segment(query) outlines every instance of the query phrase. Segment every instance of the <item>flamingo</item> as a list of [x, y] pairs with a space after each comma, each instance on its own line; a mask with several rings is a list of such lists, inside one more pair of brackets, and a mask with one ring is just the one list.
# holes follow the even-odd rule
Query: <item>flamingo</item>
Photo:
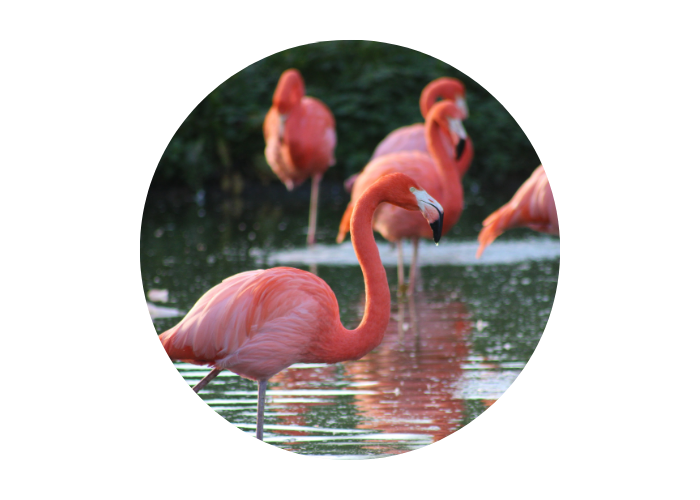
[[[457, 223], [463, 208], [463, 188], [454, 160], [442, 139], [443, 134], [454, 139], [466, 140], [466, 133], [461, 121], [462, 112], [456, 104], [450, 101], [443, 101], [434, 105], [428, 113], [425, 135], [430, 155], [417, 151], [405, 151], [384, 155], [370, 161], [358, 177], [352, 188], [351, 199], [341, 221], [336, 241], [341, 244], [347, 233], [353, 208], [365, 189], [382, 176], [395, 172], [403, 172], [415, 179], [442, 202], [445, 208], [445, 214], [443, 232], [447, 232]], [[395, 209], [395, 207], [385, 205], [379, 208], [374, 218], [374, 229], [386, 239], [397, 244], [399, 293], [403, 295], [404, 279], [402, 240], [409, 237], [413, 243], [413, 256], [410, 270], [408, 294], [413, 293], [417, 266], [418, 244], [419, 237], [430, 238], [430, 234], [421, 222], [420, 217], [416, 218], [412, 213]]]
[[444, 212], [441, 205], [416, 182], [404, 174], [396, 173], [377, 180], [357, 201], [351, 220], [352, 241], [364, 278], [367, 301], [362, 321], [355, 330], [346, 330], [340, 322], [338, 300], [324, 280], [309, 272], [287, 267], [250, 271], [234, 275], [206, 292], [178, 324], [159, 336], [169, 358], [214, 367], [193, 389], [196, 393], [224, 369], [258, 382], [258, 400], [256, 437], [262, 441], [265, 392], [269, 378], [295, 363], [333, 363], [361, 358], [381, 343], [390, 318], [390, 290], [371, 228], [373, 214], [381, 203], [386, 202], [407, 210], [420, 211], [433, 229], [435, 242], [439, 242]]
[[272, 170], [290, 191], [302, 184], [308, 177], [312, 178], [311, 198], [307, 244], [313, 245], [315, 240], [319, 187], [323, 175], [328, 168], [335, 164], [334, 151], [336, 143], [335, 121], [332, 113], [324, 103], [317, 99], [305, 95], [304, 81], [299, 71], [293, 68], [282, 72], [273, 96], [273, 103], [264, 120], [263, 131], [266, 144], [265, 157]]
[[[429, 111], [439, 98], [455, 102], [463, 114], [462, 120], [468, 118], [469, 113], [466, 101], [465, 87], [460, 80], [448, 77], [441, 77], [429, 83], [421, 93], [419, 104], [422, 116], [426, 120]], [[384, 139], [376, 147], [370, 160], [392, 153], [400, 151], [421, 151], [427, 154], [428, 150], [425, 135], [425, 127], [423, 123], [417, 123], [412, 125], [401, 127], [393, 131]], [[461, 176], [464, 176], [470, 165], [474, 155], [474, 150], [471, 138], [467, 137], [463, 148], [459, 148], [455, 151], [451, 151], [452, 158], [457, 158], [457, 166]], [[353, 183], [359, 174], [355, 174], [345, 181], [345, 189], [351, 193]], [[452, 148], [452, 143], [448, 134], [441, 134], [447, 148]]]
[[479, 246], [475, 257], [480, 258], [485, 248], [489, 245], [500, 235], [507, 230], [516, 227], [525, 227], [548, 234], [559, 235], [558, 219], [554, 200], [547, 176], [542, 165], [539, 165], [518, 190], [510, 201], [487, 217], [483, 222], [483, 227], [478, 236]]

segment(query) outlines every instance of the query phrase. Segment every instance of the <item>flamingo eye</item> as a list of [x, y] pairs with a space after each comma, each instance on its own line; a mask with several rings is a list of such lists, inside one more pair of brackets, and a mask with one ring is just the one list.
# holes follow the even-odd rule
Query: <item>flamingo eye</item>
[[410, 187], [410, 189], [409, 189], [411, 193], [415, 193], [417, 189], [414, 187]]

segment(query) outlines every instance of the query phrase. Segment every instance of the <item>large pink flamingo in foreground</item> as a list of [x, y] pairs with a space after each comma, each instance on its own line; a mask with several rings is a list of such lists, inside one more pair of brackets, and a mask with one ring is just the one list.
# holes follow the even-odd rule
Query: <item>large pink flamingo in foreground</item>
[[273, 96], [273, 103], [264, 120], [263, 131], [266, 144], [265, 155], [267, 162], [278, 177], [290, 191], [302, 184], [308, 177], [312, 177], [311, 201], [307, 244], [312, 245], [315, 241], [319, 187], [323, 175], [329, 167], [335, 164], [334, 151], [336, 143], [335, 120], [327, 106], [319, 100], [305, 95], [304, 80], [297, 69], [289, 69], [282, 73]]
[[[462, 112], [457, 105], [450, 101], [443, 101], [434, 105], [428, 114], [425, 133], [430, 155], [417, 151], [404, 151], [385, 155], [371, 161], [357, 178], [352, 188], [351, 199], [341, 221], [337, 238], [338, 243], [342, 243], [350, 226], [350, 217], [354, 207], [364, 191], [378, 179], [385, 175], [396, 172], [402, 172], [415, 179], [437, 198], [445, 208], [442, 232], [447, 233], [457, 222], [463, 210], [463, 192], [462, 183], [453, 158], [441, 137], [445, 134], [454, 142], [466, 139], [466, 133], [461, 121]], [[416, 214], [398, 209], [388, 204], [379, 207], [374, 217], [373, 228], [386, 239], [397, 244], [398, 256], [398, 276], [400, 295], [404, 290], [404, 276], [402, 246], [402, 239], [409, 238], [413, 243], [413, 257], [410, 270], [408, 294], [413, 292], [416, 273], [419, 237], [430, 238], [431, 234]]]
[[170, 359], [211, 366], [213, 370], [193, 388], [197, 392], [224, 369], [258, 382], [258, 403], [256, 437], [262, 440], [263, 430], [264, 399], [268, 378], [295, 363], [331, 363], [359, 359], [381, 343], [390, 318], [390, 292], [386, 276], [372, 232], [372, 217], [378, 206], [385, 202], [407, 210], [420, 211], [434, 230], [434, 241], [439, 242], [443, 208], [419, 184], [404, 174], [398, 173], [382, 177], [364, 192], [355, 205], [350, 224], [353, 244], [364, 277], [367, 300], [362, 322], [355, 330], [346, 330], [340, 322], [338, 300], [329, 286], [315, 274], [292, 268], [283, 267], [239, 273], [227, 279], [204, 294], [180, 323], [159, 336]]
[[527, 227], [537, 231], [555, 235], [559, 235], [558, 219], [554, 200], [549, 182], [542, 165], [540, 165], [518, 190], [510, 201], [490, 215], [483, 222], [483, 228], [478, 235], [479, 247], [476, 254], [477, 259], [481, 256], [485, 248], [506, 230], [518, 227]]
[[[426, 122], [429, 111], [439, 98], [453, 101], [463, 113], [462, 120], [468, 118], [465, 88], [462, 82], [457, 79], [448, 77], [441, 77], [429, 83], [422, 91], [419, 101], [420, 111]], [[400, 127], [392, 132], [378, 144], [370, 160], [389, 154], [401, 151], [419, 151], [429, 154], [425, 133], [425, 126], [422, 122], [416, 124]], [[467, 137], [465, 142], [460, 142], [459, 147], [455, 150], [449, 134], [440, 134], [451, 156], [457, 160], [457, 167], [461, 176], [465, 175], [473, 159], [474, 149], [471, 138]], [[353, 184], [359, 174], [355, 174], [345, 181], [346, 191], [351, 192]]]

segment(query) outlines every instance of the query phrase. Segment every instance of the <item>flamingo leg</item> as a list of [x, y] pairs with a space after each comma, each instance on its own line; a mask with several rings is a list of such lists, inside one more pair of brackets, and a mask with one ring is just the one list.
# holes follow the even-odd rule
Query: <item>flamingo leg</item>
[[399, 334], [399, 342], [403, 347], [404, 335], [404, 327], [403, 329], [404, 321], [404, 301], [398, 301], [398, 315], [397, 319]]
[[398, 291], [397, 295], [402, 297], [405, 293], [405, 279], [404, 275], [403, 254], [403, 250], [402, 239], [398, 239], [396, 243], [397, 247], [397, 254], [398, 282]]
[[320, 181], [321, 183], [322, 174], [317, 174], [312, 177], [311, 200], [310, 205], [309, 226], [307, 238], [307, 244], [310, 246], [315, 243], [315, 236], [317, 221], [318, 202]]
[[219, 374], [223, 370], [216, 368], [214, 368], [199, 382], [192, 388], [195, 393], [197, 393]]
[[259, 380], [258, 383], [258, 393], [257, 410], [256, 433], [256, 438], [262, 441], [263, 439], [264, 416], [264, 412], [265, 396], [267, 385], [268, 380]]
[[413, 238], [412, 242], [413, 244], [413, 250], [412, 261], [409, 276], [409, 285], [408, 294], [411, 295], [414, 293], [415, 287], [415, 283], [417, 279], [417, 270], [418, 250], [418, 246], [419, 242], [418, 238]]

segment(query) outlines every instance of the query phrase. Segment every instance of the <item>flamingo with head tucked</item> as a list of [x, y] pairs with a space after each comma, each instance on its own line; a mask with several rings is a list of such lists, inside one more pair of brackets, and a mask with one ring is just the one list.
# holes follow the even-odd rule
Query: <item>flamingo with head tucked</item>
[[289, 69], [282, 73], [273, 96], [273, 104], [266, 116], [263, 126], [263, 131], [266, 144], [265, 153], [266, 160], [274, 172], [290, 191], [304, 182], [308, 177], [312, 178], [311, 200], [307, 244], [312, 245], [315, 241], [319, 187], [323, 175], [329, 167], [335, 164], [334, 151], [336, 143], [335, 120], [327, 106], [319, 100], [305, 95], [304, 80], [297, 69]]
[[265, 391], [270, 377], [295, 363], [333, 363], [361, 358], [381, 343], [390, 318], [390, 292], [386, 276], [372, 232], [372, 216], [380, 205], [391, 204], [405, 210], [420, 212], [433, 228], [435, 242], [439, 240], [443, 209], [416, 181], [400, 172], [377, 179], [356, 202], [350, 223], [353, 244], [365, 281], [366, 305], [361, 324], [354, 330], [345, 329], [340, 320], [338, 302], [332, 290], [322, 279], [311, 273], [293, 268], [283, 267], [239, 273], [225, 280], [205, 293], [177, 325], [160, 335], [162, 344], [171, 359], [212, 366], [213, 370], [193, 388], [197, 392], [224, 369], [258, 382], [258, 403], [256, 437], [262, 440]]
[[539, 165], [535, 170], [517, 191], [510, 201], [487, 217], [483, 222], [483, 227], [478, 236], [479, 246], [475, 257], [480, 258], [485, 248], [506, 230], [518, 227], [527, 227], [537, 231], [555, 235], [559, 235], [559, 229], [558, 218], [551, 188], [543, 166]]
[[[460, 176], [453, 157], [442, 139], [443, 135], [447, 135], [454, 142], [466, 139], [466, 133], [461, 121], [462, 112], [456, 104], [450, 101], [443, 101], [434, 105], [428, 114], [425, 133], [430, 155], [418, 151], [400, 152], [384, 155], [370, 161], [356, 180], [352, 188], [351, 199], [341, 221], [337, 238], [338, 244], [343, 241], [349, 228], [350, 217], [354, 206], [365, 190], [380, 177], [395, 172], [402, 172], [415, 179], [439, 200], [446, 209], [442, 232], [447, 233], [459, 220], [463, 207], [463, 189]], [[402, 240], [407, 238], [413, 241], [413, 256], [409, 278], [408, 294], [413, 292], [417, 265], [418, 241], [420, 237], [431, 238], [430, 233], [416, 214], [399, 210], [392, 206], [386, 205], [379, 207], [374, 217], [373, 228], [386, 239], [397, 244], [398, 252], [398, 276], [400, 293], [403, 293], [404, 284], [402, 246]]]

